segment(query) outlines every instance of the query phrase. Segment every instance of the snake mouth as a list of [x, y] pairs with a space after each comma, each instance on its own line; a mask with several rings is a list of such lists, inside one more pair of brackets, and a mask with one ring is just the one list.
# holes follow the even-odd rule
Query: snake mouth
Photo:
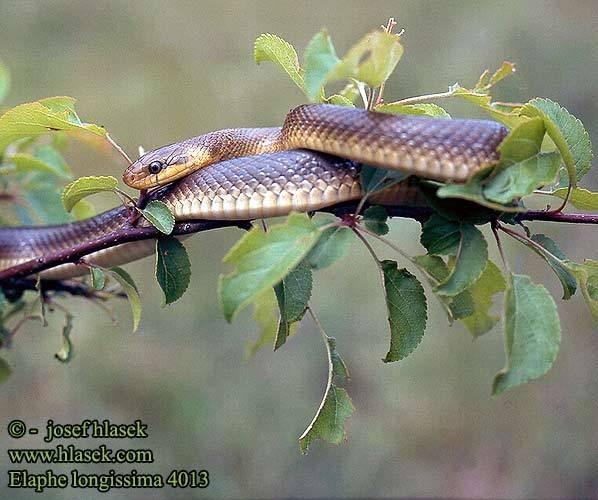
[[122, 177], [125, 184], [132, 188], [140, 190], [164, 185], [168, 184], [185, 176], [190, 172], [188, 164], [180, 164], [168, 165], [161, 171], [155, 174], [148, 173], [146, 165], [133, 164], [125, 170]]

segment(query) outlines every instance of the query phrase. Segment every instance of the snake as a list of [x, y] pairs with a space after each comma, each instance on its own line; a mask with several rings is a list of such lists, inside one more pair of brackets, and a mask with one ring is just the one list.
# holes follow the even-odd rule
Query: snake
[[[509, 132], [502, 124], [488, 120], [434, 118], [416, 115], [397, 115], [327, 104], [308, 104], [296, 107], [287, 114], [282, 127], [223, 129], [164, 146], [144, 154], [124, 171], [123, 180], [130, 187], [151, 192], [148, 199], [156, 199], [166, 204], [177, 220], [247, 220], [288, 215], [291, 211], [309, 212], [362, 198], [364, 194], [360, 177], [362, 165], [400, 171], [419, 178], [451, 183], [465, 183], [479, 170], [498, 163], [500, 156], [500, 144]], [[0, 227], [0, 271], [47, 254], [64, 250], [110, 234], [130, 224], [130, 210], [121, 206], [87, 219], [59, 225]], [[103, 267], [119, 266], [152, 254], [156, 248], [153, 240], [128, 242], [86, 256], [87, 263]], [[425, 204], [420, 192], [407, 180], [372, 199], [381, 204]], [[41, 272], [43, 279], [67, 279], [88, 273], [88, 267], [76, 264], [63, 264]]]

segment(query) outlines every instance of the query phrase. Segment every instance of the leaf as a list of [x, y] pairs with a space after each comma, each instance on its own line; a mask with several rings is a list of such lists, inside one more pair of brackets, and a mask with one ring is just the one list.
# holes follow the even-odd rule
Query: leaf
[[332, 364], [333, 377], [338, 380], [344, 381], [350, 378], [349, 371], [344, 361], [339, 354], [336, 349], [336, 339], [332, 337], [328, 337], [327, 341], [329, 345], [330, 353]]
[[303, 261], [282, 279], [274, 288], [280, 312], [280, 317], [274, 346], [274, 350], [280, 348], [286, 341], [286, 339], [290, 333], [292, 324], [301, 320], [306, 311], [311, 294], [313, 281], [311, 267], [304, 261]]
[[140, 210], [144, 218], [148, 220], [153, 226], [161, 232], [167, 235], [172, 233], [175, 223], [175, 218], [169, 207], [163, 202], [156, 200], [154, 200], [149, 202], [145, 208]]
[[0, 152], [5, 150], [8, 145], [17, 140], [29, 137], [36, 137], [51, 131], [74, 131], [89, 133], [103, 138], [107, 135], [105, 129], [93, 124], [83, 123], [75, 112], [74, 106], [75, 100], [69, 97], [53, 97], [19, 105], [9, 110], [0, 117]]
[[7, 67], [3, 64], [0, 59], [0, 103], [3, 102], [10, 88], [10, 73]]
[[328, 365], [328, 378], [324, 395], [320, 405], [312, 421], [303, 433], [299, 439], [301, 453], [307, 454], [309, 447], [314, 440], [321, 439], [333, 444], [339, 444], [346, 439], [345, 423], [347, 419], [354, 412], [354, 407], [345, 389], [338, 387], [333, 383], [335, 379], [343, 380], [349, 377], [346, 365], [336, 350], [336, 342], [334, 338], [324, 335], [326, 346]]
[[69, 313], [65, 313], [65, 323], [63, 327], [62, 334], [62, 346], [59, 351], [55, 353], [55, 358], [63, 363], [67, 363], [73, 358], [74, 352], [73, 345], [70, 336], [72, 331], [73, 325], [73, 315]]
[[31, 187], [23, 193], [24, 196], [36, 215], [46, 224], [60, 224], [72, 221], [72, 218], [65, 210], [61, 200], [61, 195], [59, 190], [54, 186], [45, 185], [38, 187]]
[[377, 87], [384, 83], [393, 72], [403, 53], [403, 48], [401, 44], [399, 35], [380, 31], [375, 31], [366, 35], [354, 45], [328, 75], [325, 82], [328, 82], [348, 78], [352, 78], [365, 83], [373, 87]]
[[405, 269], [397, 270], [397, 262], [386, 260], [381, 262], [385, 294], [391, 337], [390, 348], [386, 356], [383, 360], [385, 363], [400, 360], [409, 355], [420, 343], [424, 334], [427, 318], [427, 304], [423, 288], [418, 279]]
[[536, 189], [553, 182], [557, 175], [561, 161], [559, 153], [541, 153], [499, 171], [488, 183], [483, 189], [484, 198], [502, 204], [507, 204], [516, 199], [530, 194]]
[[90, 176], [88, 177], [81, 177], [68, 184], [64, 189], [62, 195], [62, 202], [66, 211], [70, 212], [76, 203], [88, 196], [101, 192], [114, 191], [118, 184], [118, 180], [112, 176]]
[[523, 121], [513, 128], [497, 148], [500, 153], [500, 164], [496, 169], [501, 170], [506, 168], [513, 164], [521, 162], [540, 153], [545, 132], [545, 128], [543, 120], [539, 118], [531, 118]]
[[323, 96], [323, 87], [330, 72], [340, 61], [336, 54], [333, 44], [327, 30], [323, 29], [311, 39], [305, 51], [304, 58], [304, 92], [311, 101], [316, 101], [318, 96]]
[[522, 108], [521, 113], [526, 116], [538, 116], [543, 119], [548, 134], [555, 144], [560, 152], [568, 172], [571, 184], [574, 188], [579, 180], [590, 170], [593, 155], [589, 135], [583, 126], [582, 122], [557, 103], [551, 100], [542, 98], [536, 98], [531, 100]]
[[341, 444], [346, 438], [345, 423], [347, 418], [351, 416], [355, 409], [352, 402], [345, 389], [332, 385], [328, 389], [315, 417], [313, 421], [299, 439], [301, 453], [307, 454], [310, 446], [315, 440], [320, 439], [333, 444]]
[[380, 206], [370, 206], [363, 212], [363, 223], [367, 229], [379, 235], [386, 235], [389, 231], [389, 227], [387, 223], [388, 214], [384, 207]]
[[304, 87], [303, 70], [300, 68], [297, 54], [293, 46], [278, 36], [271, 34], [262, 34], [256, 40], [254, 44], [254, 61], [258, 64], [264, 61], [272, 62], [284, 70], [298, 87], [303, 91]]
[[580, 285], [581, 291], [593, 317], [594, 321], [598, 324], [598, 261], [589, 259], [585, 259], [583, 264], [579, 264], [571, 261], [566, 261], [566, 266], [577, 279]]
[[518, 205], [506, 205], [492, 201], [486, 198], [484, 192], [486, 180], [494, 167], [490, 167], [477, 172], [464, 184], [449, 184], [441, 186], [435, 193], [437, 197], [442, 199], [451, 198], [456, 198], [471, 201], [475, 203], [499, 212], [522, 212], [526, 209]]
[[496, 103], [492, 103], [492, 96], [487, 93], [463, 88], [458, 83], [449, 88], [449, 92], [452, 96], [459, 97], [479, 107], [487, 113], [493, 118], [510, 128], [516, 127], [522, 120], [516, 108], [505, 110]]
[[225, 318], [230, 322], [239, 310], [253, 301], [260, 294], [277, 283], [297, 265], [309, 252], [321, 235], [319, 229], [306, 214], [291, 213], [285, 223], [275, 225], [266, 233], [258, 227], [248, 232], [235, 244], [224, 258], [224, 262], [236, 265], [236, 269], [227, 275], [221, 275], [219, 281], [219, 295]]
[[273, 289], [267, 289], [265, 292], [258, 296], [254, 302], [254, 307], [253, 318], [259, 328], [259, 334], [256, 340], [247, 344], [245, 354], [246, 358], [253, 357], [258, 350], [266, 346], [273, 345], [276, 337], [279, 321], [278, 306], [276, 296]]
[[410, 174], [396, 170], [389, 170], [362, 164], [360, 175], [360, 181], [362, 190], [366, 196], [382, 189], [386, 189], [398, 183], [407, 178]]
[[528, 276], [512, 274], [507, 288], [505, 300], [505, 341], [507, 360], [507, 366], [494, 378], [493, 394], [499, 394], [506, 390], [538, 378], [548, 372], [555, 360], [558, 352], [561, 335], [561, 329], [555, 303], [549, 293], [543, 286], [533, 284]]
[[440, 215], [434, 214], [422, 225], [422, 230], [420, 238], [420, 242], [426, 249], [430, 255], [452, 255], [457, 252], [461, 238], [461, 224], [456, 222], [450, 221]]
[[81, 200], [75, 204], [72, 210], [73, 217], [77, 220], [81, 220], [93, 217], [96, 213], [94, 206], [90, 202], [86, 200]]
[[[577, 208], [588, 211], [594, 211], [598, 210], [598, 193], [589, 191], [589, 190], [581, 188], [575, 188], [571, 190], [571, 195], [568, 202]], [[549, 193], [564, 200], [567, 195], [567, 188], [560, 188]]]
[[33, 172], [41, 172], [57, 176], [64, 179], [70, 179], [73, 177], [69, 173], [62, 168], [56, 168], [55, 164], [48, 163], [28, 153], [17, 153], [10, 157], [10, 161], [16, 168], [16, 172], [22, 173]]
[[575, 278], [569, 271], [564, 263], [567, 259], [563, 252], [551, 238], [543, 234], [535, 234], [530, 238], [550, 253], [539, 251], [535, 246], [529, 245], [527, 246], [546, 260], [561, 282], [563, 289], [563, 299], [568, 300], [575, 292], [577, 288], [577, 283]]
[[352, 231], [347, 226], [335, 226], [324, 230], [315, 246], [310, 251], [306, 258], [313, 269], [322, 269], [329, 266], [346, 255], [354, 239]]
[[100, 268], [96, 267], [91, 267], [90, 270], [91, 281], [92, 287], [96, 290], [100, 290], [104, 289], [105, 283], [105, 275], [104, 271]]
[[468, 289], [473, 301], [473, 314], [461, 319], [466, 327], [474, 337], [478, 337], [491, 330], [499, 320], [499, 316], [489, 314], [489, 311], [492, 306], [492, 296], [505, 290], [506, 284], [501, 272], [499, 268], [489, 259], [487, 265], [479, 279]]
[[451, 117], [449, 113], [442, 107], [432, 103], [406, 104], [402, 104], [398, 102], [392, 103], [385, 103], [377, 105], [374, 109], [375, 111], [389, 114], [410, 115], [419, 115], [440, 118], [450, 119]]
[[[468, 290], [466, 290], [453, 297], [441, 296], [437, 295], [447, 314], [451, 324], [456, 319], [460, 319], [468, 316], [474, 313], [474, 305], [472, 297]], [[434, 255], [423, 255], [414, 257], [414, 261], [418, 266], [427, 276], [430, 283], [434, 288], [451, 273], [448, 266], [441, 257]]]
[[127, 296], [131, 308], [133, 319], [133, 332], [137, 331], [141, 317], [142, 305], [138, 289], [130, 274], [120, 267], [113, 267], [105, 271], [118, 282]]
[[354, 108], [355, 106], [353, 102], [348, 98], [342, 95], [336, 94], [334, 94], [327, 98], [326, 97], [326, 102], [330, 104], [344, 106]]
[[187, 289], [190, 281], [191, 273], [191, 266], [187, 252], [184, 246], [177, 238], [164, 236], [156, 239], [156, 278], [164, 294], [164, 301], [163, 306], [173, 303], [181, 297]]
[[10, 366], [7, 362], [7, 361], [0, 357], [0, 384], [4, 383], [10, 376], [12, 372], [12, 368]]
[[449, 276], [436, 287], [436, 292], [441, 295], [453, 296], [458, 294], [468, 288], [480, 277], [486, 266], [488, 261], [487, 243], [481, 232], [474, 226], [470, 224], [460, 224], [460, 230], [461, 236], [455, 266]]

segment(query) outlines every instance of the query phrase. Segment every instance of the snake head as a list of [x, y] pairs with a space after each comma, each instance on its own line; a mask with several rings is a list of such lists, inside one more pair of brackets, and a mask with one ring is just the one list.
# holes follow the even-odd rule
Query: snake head
[[123, 175], [123, 181], [129, 186], [136, 189], [149, 189], [167, 184], [179, 179], [200, 168], [205, 164], [205, 159], [208, 153], [206, 149], [196, 144], [192, 147], [185, 142], [168, 145], [149, 152], [143, 155], [126, 169]]

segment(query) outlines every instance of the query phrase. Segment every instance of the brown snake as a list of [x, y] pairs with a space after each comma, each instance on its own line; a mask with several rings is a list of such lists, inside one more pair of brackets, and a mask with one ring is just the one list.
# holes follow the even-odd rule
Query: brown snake
[[[123, 178], [129, 186], [141, 189], [172, 183], [159, 197], [173, 212], [177, 220], [203, 219], [240, 220], [284, 215], [292, 211], [311, 211], [362, 197], [358, 162], [401, 171], [424, 178], [449, 182], [465, 182], [477, 171], [498, 161], [498, 148], [508, 130], [496, 122], [480, 120], [453, 120], [391, 115], [331, 105], [302, 105], [290, 111], [282, 128], [229, 129], [213, 132], [154, 150], [142, 156], [126, 170]], [[111, 233], [127, 224], [127, 211], [120, 207], [83, 221], [56, 226], [0, 228], [0, 270]], [[85, 260], [105, 267], [123, 264], [153, 253], [154, 243], [150, 240], [128, 243], [92, 254]], [[381, 194], [378, 203], [411, 204], [417, 202], [417, 193], [404, 183], [391, 193]], [[67, 264], [43, 272], [42, 277], [50, 279], [63, 279], [88, 272], [81, 266]]]

